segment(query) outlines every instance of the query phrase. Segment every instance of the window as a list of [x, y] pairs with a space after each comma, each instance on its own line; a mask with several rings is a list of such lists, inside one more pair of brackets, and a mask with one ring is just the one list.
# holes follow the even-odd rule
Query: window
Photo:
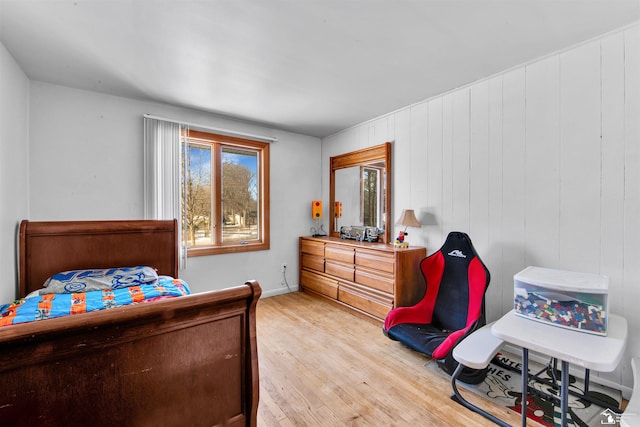
[[181, 133], [182, 182], [181, 201], [182, 227], [183, 238], [190, 256], [207, 255], [232, 252], [239, 252], [269, 249], [269, 144], [262, 142], [192, 130], [183, 129]]
[[380, 214], [384, 211], [384, 191], [381, 191], [382, 181], [382, 176], [384, 172], [380, 167], [370, 166], [363, 166], [360, 171], [361, 195], [361, 204], [360, 208], [361, 216], [360, 220], [364, 226], [371, 226], [381, 228], [385, 228], [384, 219], [384, 215]]

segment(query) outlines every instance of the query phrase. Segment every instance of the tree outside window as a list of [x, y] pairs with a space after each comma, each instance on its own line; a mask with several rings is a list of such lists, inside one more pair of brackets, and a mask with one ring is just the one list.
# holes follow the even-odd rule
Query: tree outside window
[[268, 174], [269, 146], [265, 143], [238, 138], [195, 131], [183, 132], [183, 184], [182, 199], [183, 237], [188, 247], [189, 256], [268, 249], [269, 245], [268, 202]]

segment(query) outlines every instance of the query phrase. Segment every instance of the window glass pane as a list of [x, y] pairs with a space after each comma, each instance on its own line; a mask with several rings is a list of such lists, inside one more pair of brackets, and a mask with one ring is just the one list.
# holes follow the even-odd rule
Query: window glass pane
[[363, 168], [362, 183], [362, 203], [363, 225], [366, 226], [378, 226], [379, 199], [378, 195], [379, 191], [379, 175], [377, 169]]
[[213, 244], [214, 238], [212, 231], [212, 193], [211, 146], [207, 144], [199, 144], [192, 142], [188, 144], [189, 156], [181, 156], [186, 163], [184, 176], [186, 181], [183, 185], [182, 209], [184, 222], [183, 227], [184, 236], [189, 247], [205, 246]]
[[259, 155], [257, 151], [226, 147], [222, 147], [222, 182], [221, 187], [222, 227], [223, 231], [222, 238], [223, 243], [228, 242], [239, 242], [250, 241], [259, 239], [260, 231], [258, 226], [259, 222], [259, 184], [258, 180], [259, 174]]

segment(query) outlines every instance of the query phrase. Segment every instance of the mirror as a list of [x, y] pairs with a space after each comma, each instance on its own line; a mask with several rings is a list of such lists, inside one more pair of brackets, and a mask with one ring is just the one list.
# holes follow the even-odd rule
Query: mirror
[[[329, 235], [338, 237], [340, 226], [371, 226], [381, 228], [384, 232], [379, 240], [386, 243], [390, 242], [391, 194], [391, 142], [384, 144], [336, 156], [330, 158], [330, 213]], [[342, 203], [342, 214], [341, 218], [336, 218], [336, 200]]]

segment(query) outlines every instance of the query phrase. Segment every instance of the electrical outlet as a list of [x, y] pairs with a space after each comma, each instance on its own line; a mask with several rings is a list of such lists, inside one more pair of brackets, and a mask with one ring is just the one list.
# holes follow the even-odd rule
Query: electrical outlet
[[281, 266], [281, 272], [283, 273], [287, 272], [286, 271], [287, 266], [286, 263], [282, 263]]

